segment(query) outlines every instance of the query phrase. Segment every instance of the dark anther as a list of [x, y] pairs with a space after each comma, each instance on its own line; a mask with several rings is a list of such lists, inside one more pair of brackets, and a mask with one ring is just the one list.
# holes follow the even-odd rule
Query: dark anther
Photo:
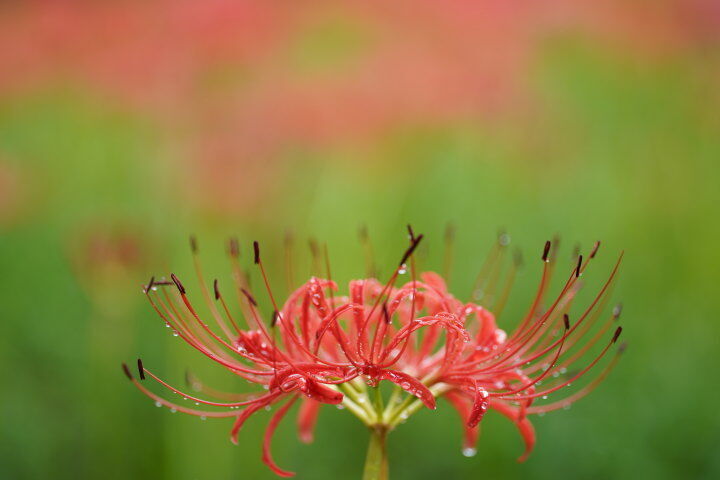
[[319, 256], [319, 249], [317, 241], [313, 238], [312, 237], [308, 239], [308, 243], [311, 254], [313, 258], [318, 258]]
[[195, 236], [193, 235], [192, 234], [189, 238], [189, 241], [192, 253], [197, 253], [198, 249], [197, 241]]
[[137, 360], [137, 364], [139, 375], [141, 380], [145, 380], [145, 376], [143, 364], [141, 359], [139, 357]]
[[155, 283], [154, 278], [154, 276], [152, 276], [145, 289], [145, 292], [146, 294], [150, 292], [153, 287]]
[[612, 343], [615, 343], [620, 335], [622, 331], [622, 327], [618, 327], [616, 330], [612, 340]]
[[399, 264], [401, 266], [406, 263], [408, 259], [412, 254], [419, 244], [422, 239], [423, 239], [423, 235], [422, 234], [418, 236], [412, 241], [410, 246], [405, 253], [402, 258]]
[[550, 241], [546, 241], [543, 252], [542, 259], [545, 263], [546, 262], [548, 261], [548, 256], [550, 251], [551, 243]]
[[575, 277], [577, 278], [580, 276], [582, 263], [583, 257], [584, 256], [580, 255], [578, 257], [578, 263], [575, 272]]
[[230, 256], [235, 258], [239, 257], [240, 252], [239, 247], [239, 242], [237, 238], [233, 237], [231, 237], [228, 244], [229, 246], [229, 254]]
[[184, 295], [186, 291], [184, 287], [180, 281], [174, 273], [171, 274], [171, 279], [178, 289], [180, 293]]
[[273, 310], [271, 320], [271, 327], [275, 327], [276, 324], [279, 319], [279, 314], [277, 310]]
[[590, 258], [594, 258], [598, 251], [601, 243], [600, 241], [596, 241], [590, 254]]
[[386, 323], [389, 324], [393, 321], [392, 320], [387, 308], [387, 304], [385, 301], [382, 306], [383, 311], [383, 315]]
[[218, 280], [216, 279], [214, 279], [213, 284], [215, 299], [218, 300], [220, 299], [220, 294], [218, 284]]
[[569, 316], [566, 314], [564, 314], [563, 317], [565, 329], [568, 330], [570, 329], [570, 325]]
[[362, 224], [359, 226], [358, 233], [359, 239], [362, 241], [366, 241], [368, 238], [368, 229], [366, 224]]
[[133, 378], [131, 373], [126, 363], [122, 363], [122, 367], [123, 371], [129, 380], [132, 380]]
[[409, 224], [408, 223], [407, 228], [408, 232], [411, 242], [415, 240], [415, 235], [411, 225]]
[[257, 241], [253, 241], [254, 258], [254, 262], [255, 264], [259, 264], [260, 260], [260, 254], [259, 245]]
[[257, 306], [257, 302], [256, 301], [252, 295], [246, 289], [242, 288], [241, 290], [248, 300], [253, 306]]

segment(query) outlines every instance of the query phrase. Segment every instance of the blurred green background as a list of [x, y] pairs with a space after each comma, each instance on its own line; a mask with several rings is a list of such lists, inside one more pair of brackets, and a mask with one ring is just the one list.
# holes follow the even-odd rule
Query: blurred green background
[[[720, 11], [714, 2], [549, 2], [542, 7], [510, 2], [349, 3], [343, 7], [327, 2], [153, 2], [10, 2], [0, 7], [3, 76], [0, 86], [0, 260], [4, 334], [0, 338], [2, 389], [1, 478], [163, 478], [186, 479], [275, 478], [260, 460], [260, 441], [268, 413], [251, 418], [237, 447], [228, 442], [229, 420], [205, 421], [159, 409], [127, 383], [118, 366], [139, 356], [158, 373], [180, 385], [188, 365], [217, 387], [247, 388], [167, 333], [139, 291], [150, 275], [174, 272], [191, 279], [188, 234], [197, 235], [207, 276], [229, 277], [224, 240], [238, 234], [244, 248], [259, 238], [276, 281], [281, 285], [284, 231], [293, 230], [300, 246], [311, 236], [328, 243], [334, 274], [341, 284], [364, 273], [357, 226], [367, 224], [381, 267], [393, 264], [403, 249], [407, 222], [428, 237], [427, 268], [441, 269], [445, 223], [457, 225], [457, 243], [450, 287], [460, 298], [469, 299], [473, 279], [499, 228], [504, 228], [529, 259], [500, 324], [514, 326], [539, 278], [542, 242], [559, 232], [569, 262], [572, 245], [604, 240], [599, 263], [588, 283], [600, 282], [621, 250], [627, 252], [613, 298], [625, 302], [623, 323], [629, 348], [617, 369], [594, 394], [565, 410], [534, 419], [539, 443], [527, 463], [515, 463], [523, 447], [512, 425], [495, 413], [484, 419], [477, 457], [462, 457], [460, 422], [450, 408], [422, 412], [390, 436], [392, 478], [718, 478], [720, 474], [720, 418], [715, 411], [720, 328], [717, 318], [720, 158]], [[303, 479], [360, 478], [367, 432], [347, 413], [326, 407], [321, 413], [314, 445], [299, 444], [291, 417], [281, 426], [274, 443], [276, 459]], [[303, 255], [296, 270], [310, 269]]]

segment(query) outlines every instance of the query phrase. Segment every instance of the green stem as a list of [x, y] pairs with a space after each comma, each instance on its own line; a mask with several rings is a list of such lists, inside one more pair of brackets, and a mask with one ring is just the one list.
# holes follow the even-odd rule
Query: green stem
[[362, 480], [388, 480], [389, 474], [386, 441], [388, 431], [385, 426], [378, 425], [371, 429], [371, 434]]

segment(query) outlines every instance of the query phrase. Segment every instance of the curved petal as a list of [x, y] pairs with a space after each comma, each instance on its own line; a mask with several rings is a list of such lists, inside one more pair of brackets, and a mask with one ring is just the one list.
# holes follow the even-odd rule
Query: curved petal
[[484, 388], [478, 387], [475, 383], [475, 398], [467, 422], [468, 427], [475, 427], [482, 419], [487, 411], [489, 403], [488, 393]]
[[297, 422], [298, 426], [298, 435], [301, 442], [308, 444], [314, 440], [314, 430], [321, 404], [318, 402], [309, 398], [303, 398], [298, 414]]
[[262, 402], [259, 402], [251, 405], [246, 408], [239, 413], [235, 421], [231, 430], [231, 440], [234, 444], [238, 445], [238, 438], [239, 432], [242, 427], [247, 419], [254, 413], [268, 405], [279, 395], [275, 395]]
[[388, 380], [394, 383], [410, 394], [419, 398], [427, 408], [435, 410], [436, 406], [435, 397], [427, 387], [414, 377], [402, 372], [391, 370], [379, 370], [374, 376], [378, 380]]
[[522, 437], [525, 444], [525, 452], [518, 458], [518, 462], [524, 462], [532, 451], [536, 440], [535, 432], [533, 426], [526, 417], [520, 418], [518, 410], [504, 402], [496, 400], [491, 400], [489, 404], [491, 408], [496, 410], [511, 420], [517, 427]]
[[271, 443], [273, 435], [278, 425], [282, 420], [289, 409], [295, 402], [298, 397], [294, 396], [273, 415], [268, 425], [264, 436], [262, 448], [262, 460], [273, 472], [282, 477], [291, 477], [295, 475], [295, 473], [281, 469], [275, 462], [271, 453]]

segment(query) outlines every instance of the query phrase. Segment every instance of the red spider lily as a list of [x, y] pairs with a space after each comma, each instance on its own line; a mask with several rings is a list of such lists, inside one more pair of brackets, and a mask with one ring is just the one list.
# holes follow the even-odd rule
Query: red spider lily
[[[259, 244], [254, 243], [254, 263], [259, 267], [273, 310], [269, 320], [263, 318], [238, 261], [239, 248], [233, 241], [230, 249], [238, 298], [247, 329], [241, 329], [215, 280], [212, 292], [204, 282], [196, 254], [195, 261], [202, 295], [217, 326], [213, 328], [199, 315], [187, 295], [185, 287], [173, 273], [170, 281], [151, 281], [144, 289], [153, 307], [174, 333], [195, 349], [242, 378], [264, 387], [253, 394], [232, 394], [207, 388], [193, 377], [187, 377], [192, 389], [217, 399], [205, 400], [171, 386], [138, 362], [140, 381], [148, 377], [174, 393], [213, 409], [188, 408], [158, 396], [133, 377], [125, 363], [122, 368], [134, 384], [160, 406], [201, 417], [234, 417], [231, 438], [237, 444], [240, 428], [253, 413], [285, 401], [271, 418], [263, 442], [263, 461], [280, 477], [294, 474], [278, 467], [269, 452], [273, 433], [292, 405], [301, 398], [298, 426], [301, 440], [309, 443], [320, 404], [331, 404], [347, 408], [370, 428], [383, 447], [378, 455], [369, 450], [368, 463], [376, 463], [377, 478], [386, 478], [385, 435], [423, 406], [435, 410], [437, 397], [443, 396], [460, 412], [465, 424], [464, 455], [473, 455], [479, 423], [488, 409], [494, 409], [515, 423], [526, 443], [525, 459], [534, 446], [535, 434], [527, 416], [562, 408], [593, 390], [615, 364], [616, 356], [596, 378], [579, 391], [559, 401], [537, 406], [533, 404], [579, 379], [605, 356], [620, 334], [619, 326], [603, 349], [569, 376], [566, 369], [577, 362], [603, 337], [619, 314], [619, 309], [586, 341], [580, 344], [599, 318], [620, 261], [591, 304], [571, 323], [568, 312], [579, 289], [579, 279], [597, 253], [599, 242], [591, 251], [588, 262], [578, 260], [558, 296], [542, 311], [554, 264], [550, 241], [543, 254], [544, 268], [540, 286], [528, 312], [510, 335], [497, 327], [493, 314], [478, 304], [461, 302], [448, 293], [443, 277], [430, 271], [416, 277], [414, 253], [423, 238], [410, 230], [410, 245], [385, 284], [373, 278], [350, 281], [347, 295], [337, 295], [338, 286], [329, 278], [312, 278], [289, 295], [282, 307], [277, 303], [260, 256]], [[475, 296], [486, 295], [494, 288], [483, 276], [496, 277], [506, 242], [502, 238], [485, 264]], [[507, 299], [517, 265], [513, 265], [496, 307], [500, 310]], [[392, 393], [385, 402], [378, 385], [383, 381], [393, 384]], [[410, 279], [398, 286], [398, 278], [410, 271]]]

